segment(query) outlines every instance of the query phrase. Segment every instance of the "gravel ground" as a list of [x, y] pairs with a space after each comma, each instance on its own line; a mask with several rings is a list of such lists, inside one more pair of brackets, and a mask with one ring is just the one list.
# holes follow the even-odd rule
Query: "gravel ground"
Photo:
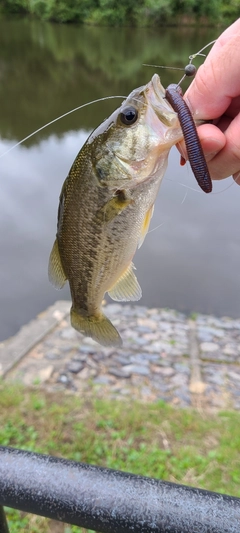
[[131, 398], [153, 402], [161, 400], [179, 407], [191, 406], [218, 409], [232, 408], [240, 410], [240, 320], [201, 315], [190, 319], [183, 314], [173, 310], [159, 309], [151, 309], [135, 305], [110, 304], [105, 306], [105, 312], [123, 336], [123, 346], [119, 349], [102, 347], [90, 339], [83, 337], [70, 327], [69, 316], [70, 302], [58, 302], [20, 331], [17, 335], [0, 345], [0, 370], [4, 379], [19, 381], [26, 385], [40, 385], [51, 391], [67, 391], [80, 395], [93, 392], [100, 396], [129, 400]]

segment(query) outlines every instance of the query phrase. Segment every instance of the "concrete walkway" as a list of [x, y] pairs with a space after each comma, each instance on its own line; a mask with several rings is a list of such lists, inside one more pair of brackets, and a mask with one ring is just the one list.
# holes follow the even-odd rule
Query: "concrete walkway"
[[191, 406], [202, 408], [223, 409], [240, 409], [240, 320], [200, 315], [190, 318], [173, 310], [159, 309], [150, 309], [140, 306], [113, 304], [104, 306], [106, 313], [121, 333], [123, 340], [123, 347], [119, 349], [101, 347], [89, 338], [84, 338], [70, 326], [69, 317], [70, 302], [59, 301], [22, 328], [17, 335], [0, 344], [0, 374], [6, 380], [16, 380], [28, 386], [39, 385], [50, 391], [62, 390], [81, 395], [94, 393], [100, 396], [123, 399], [133, 398], [145, 401], [155, 401], [162, 400], [176, 406], [184, 407]]

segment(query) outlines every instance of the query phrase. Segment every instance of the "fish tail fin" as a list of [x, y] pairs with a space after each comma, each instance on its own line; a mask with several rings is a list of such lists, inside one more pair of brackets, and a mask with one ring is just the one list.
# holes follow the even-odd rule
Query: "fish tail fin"
[[79, 312], [73, 308], [71, 310], [71, 325], [78, 331], [82, 334], [90, 337], [96, 341], [100, 344], [104, 346], [122, 346], [122, 340], [117, 330], [113, 325], [109, 319], [102, 313], [97, 316], [84, 316]]

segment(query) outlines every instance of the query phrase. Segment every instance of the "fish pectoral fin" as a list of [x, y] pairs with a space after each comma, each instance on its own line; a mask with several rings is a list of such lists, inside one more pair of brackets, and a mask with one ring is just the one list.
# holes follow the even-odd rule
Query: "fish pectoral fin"
[[81, 311], [79, 312], [72, 307], [70, 315], [71, 317], [71, 325], [78, 331], [82, 334], [86, 336], [90, 337], [100, 344], [104, 346], [122, 346], [122, 340], [118, 332], [109, 319], [102, 313], [97, 316], [85, 316], [81, 315]]
[[140, 299], [142, 295], [141, 288], [135, 275], [133, 271], [134, 266], [132, 262], [128, 267], [110, 290], [108, 290], [108, 293], [113, 300], [120, 301], [136, 301]]
[[116, 194], [112, 199], [107, 202], [104, 206], [100, 208], [97, 214], [101, 218], [101, 222], [109, 222], [111, 221], [117, 216], [127, 207], [132, 203], [132, 199], [127, 197], [127, 193], [123, 190], [119, 190]]
[[50, 256], [49, 260], [48, 273], [49, 280], [53, 285], [56, 289], [61, 289], [64, 285], [67, 279], [66, 275], [63, 268], [59, 252], [59, 249], [57, 239], [56, 239], [53, 246]]
[[145, 238], [148, 231], [152, 216], [153, 216], [154, 209], [154, 205], [152, 205], [150, 209], [147, 212], [144, 219], [141, 229], [140, 237], [138, 245], [138, 249], [139, 248], [141, 247], [143, 243]]

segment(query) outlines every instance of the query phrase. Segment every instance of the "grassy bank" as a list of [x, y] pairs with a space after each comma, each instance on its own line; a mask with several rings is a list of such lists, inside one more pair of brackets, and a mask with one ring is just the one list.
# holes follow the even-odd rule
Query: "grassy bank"
[[[126, 402], [93, 399], [89, 401], [78, 397], [60, 394], [49, 395], [37, 390], [23, 390], [20, 386], [0, 385], [0, 444], [64, 457], [75, 460], [113, 468], [199, 487], [240, 497], [240, 475], [239, 471], [240, 457], [240, 445], [239, 412], [223, 412], [216, 414], [174, 409], [162, 402], [155, 405], [131, 403], [131, 411]], [[8, 510], [11, 533], [24, 532], [76, 533], [79, 529], [30, 515], [24, 515], [16, 511]]]
[[62, 23], [69, 22], [82, 23], [112, 26], [150, 26], [184, 24], [200, 22], [205, 25], [227, 24], [235, 20], [239, 15], [239, 0], [201, 0], [162, 0], [123, 0], [120, 2], [116, 0], [12, 0], [3, 0], [0, 8], [3, 13], [12, 14], [27, 14], [44, 20], [48, 20]]

